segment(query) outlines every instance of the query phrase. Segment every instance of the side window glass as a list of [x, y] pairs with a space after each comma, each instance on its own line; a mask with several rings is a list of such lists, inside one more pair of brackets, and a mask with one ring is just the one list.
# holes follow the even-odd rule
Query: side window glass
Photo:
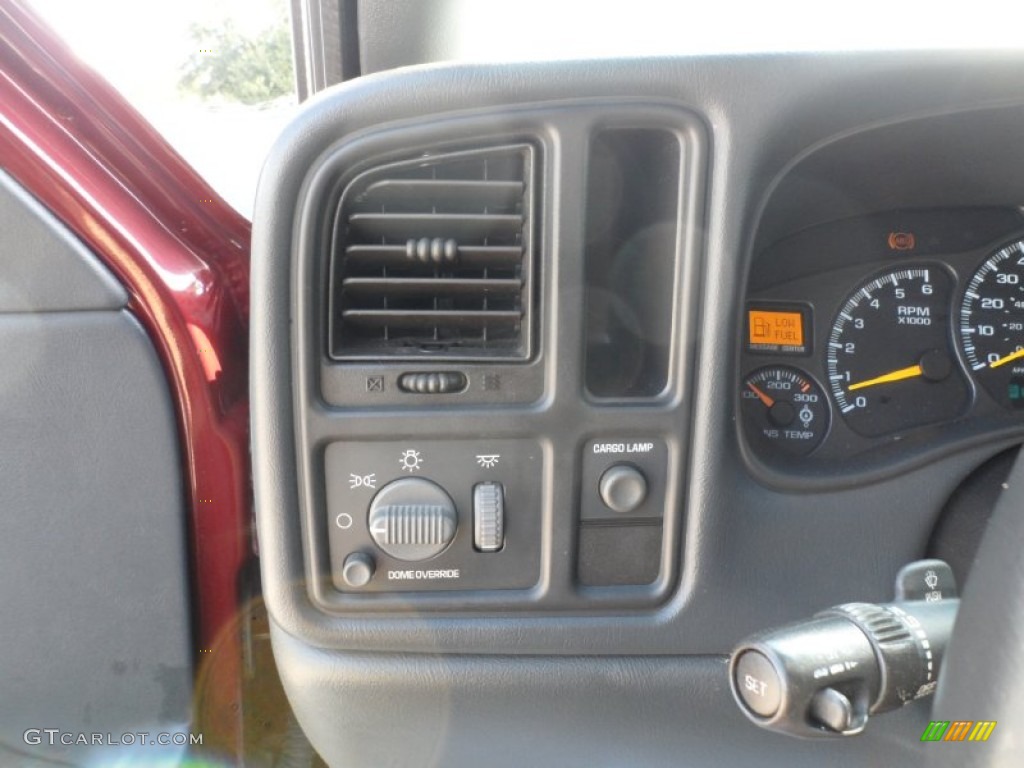
[[175, 0], [166, 4], [136, 0], [30, 0], [34, 8], [66, 41], [78, 57], [110, 81], [235, 209], [247, 217], [251, 216], [255, 188], [263, 158], [297, 106], [288, 0]]

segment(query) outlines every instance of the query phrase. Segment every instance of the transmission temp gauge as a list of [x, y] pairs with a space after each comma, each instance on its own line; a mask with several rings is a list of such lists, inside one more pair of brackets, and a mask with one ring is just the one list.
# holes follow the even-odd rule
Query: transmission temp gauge
[[829, 409], [827, 399], [823, 391], [810, 376], [795, 368], [784, 366], [769, 366], [754, 371], [744, 379], [740, 394], [744, 429], [751, 443], [765, 450], [803, 456], [812, 452], [821, 442], [827, 433], [829, 425]]

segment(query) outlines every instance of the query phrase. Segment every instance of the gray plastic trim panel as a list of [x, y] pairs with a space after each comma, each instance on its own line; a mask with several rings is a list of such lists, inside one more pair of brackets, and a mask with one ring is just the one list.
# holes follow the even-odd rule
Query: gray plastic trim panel
[[7, 174], [0, 170], [0, 313], [88, 310], [117, 310], [127, 305], [127, 295], [123, 288], [91, 252], [86, 249], [54, 216]]
[[[1000, 52], [818, 54], [426, 67], [362, 78], [312, 100], [276, 144], [264, 169], [254, 224], [252, 359], [254, 481], [266, 600], [272, 614], [286, 631], [313, 646], [369, 650], [490, 653], [595, 654], [723, 653], [744, 634], [850, 600], [885, 599], [899, 566], [922, 555], [937, 513], [961, 479], [1000, 448], [995, 443], [966, 448], [923, 466], [905, 467], [856, 487], [829, 487], [784, 492], [764, 486], [744, 461], [735, 431], [731, 383], [737, 381], [742, 295], [759, 213], [778, 180], [803, 155], [839, 136], [887, 123], [1024, 102], [1024, 54]], [[568, 99], [580, 103], [661, 103], [704, 115], [711, 134], [704, 262], [694, 307], [701, 333], [687, 352], [696, 389], [687, 417], [687, 438], [672, 459], [689, 480], [679, 499], [686, 509], [680, 588], [658, 610], [639, 613], [609, 607], [605, 615], [433, 615], [338, 617], [325, 615], [309, 601], [306, 553], [311, 541], [301, 528], [295, 400], [312, 390], [295, 391], [294, 366], [303, 362], [293, 345], [292, 260], [296, 252], [299, 203], [308, 192], [309, 170], [342, 142], [388, 127], [421, 125], [441, 115], [492, 113], [497, 106], [510, 113]], [[388, 439], [395, 435], [436, 435], [435, 422], [409, 418], [409, 413], [371, 414], [348, 412], [339, 428], [351, 439]], [[664, 414], [655, 406], [595, 412], [571, 386], [554, 394], [575, 405], [564, 416], [609, 431], [642, 426]], [[462, 427], [483, 434], [514, 436], [530, 418], [543, 430], [543, 414], [529, 408], [460, 412]], [[560, 229], [579, 227], [579, 211], [569, 201], [558, 200]], [[564, 240], [554, 270], [579, 270]], [[309, 446], [330, 436], [308, 434]], [[550, 551], [570, 551], [562, 539]], [[560, 151], [580, 152], [582, 148], [560, 145]]]

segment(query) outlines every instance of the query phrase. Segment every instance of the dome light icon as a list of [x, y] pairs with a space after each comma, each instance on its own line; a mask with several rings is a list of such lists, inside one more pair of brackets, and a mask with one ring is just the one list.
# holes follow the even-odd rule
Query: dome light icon
[[414, 472], [420, 469], [422, 465], [422, 457], [419, 451], [412, 449], [406, 449], [401, 455], [399, 462], [403, 471]]

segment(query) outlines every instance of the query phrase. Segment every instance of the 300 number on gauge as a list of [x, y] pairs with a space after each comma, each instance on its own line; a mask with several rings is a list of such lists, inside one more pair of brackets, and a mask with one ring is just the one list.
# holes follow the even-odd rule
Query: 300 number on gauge
[[957, 417], [968, 404], [969, 387], [956, 361], [949, 330], [952, 279], [944, 269], [936, 265], [887, 271], [862, 285], [847, 298], [836, 318], [829, 337], [826, 368], [830, 387], [837, 407], [851, 429], [863, 435], [875, 437]]

